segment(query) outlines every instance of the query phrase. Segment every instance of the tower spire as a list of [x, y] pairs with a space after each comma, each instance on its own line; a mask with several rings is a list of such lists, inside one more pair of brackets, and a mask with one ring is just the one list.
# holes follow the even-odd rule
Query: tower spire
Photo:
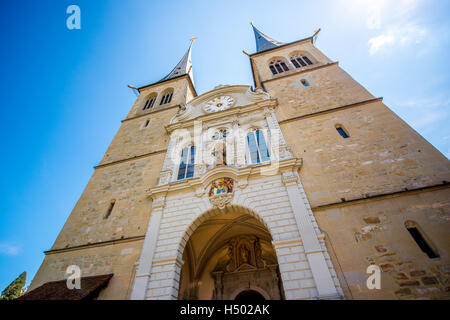
[[252, 26], [255, 36], [256, 45], [256, 49], [257, 53], [261, 52], [284, 44], [271, 38], [264, 34], [255, 27], [251, 21], [250, 23]]
[[190, 38], [190, 44], [188, 49], [185, 54], [175, 67], [167, 76], [160, 80], [161, 81], [166, 80], [177, 77], [182, 75], [187, 74], [191, 77], [192, 83], [193, 81], [192, 67], [191, 54], [192, 44], [196, 38], [192, 38], [191, 40]]

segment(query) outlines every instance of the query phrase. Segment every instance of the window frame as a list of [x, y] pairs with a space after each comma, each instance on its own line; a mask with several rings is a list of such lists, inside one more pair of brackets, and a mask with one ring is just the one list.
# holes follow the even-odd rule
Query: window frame
[[[273, 58], [269, 63], [269, 69], [272, 73], [272, 75], [277, 75], [291, 70], [288, 65], [286, 60], [285, 59], [280, 57], [281, 58]], [[275, 74], [274, 72], [275, 70]]]
[[430, 259], [436, 259], [441, 257], [438, 251], [432, 243], [428, 238], [419, 225], [414, 221], [409, 220], [404, 223], [405, 228], [406, 228], [410, 236], [414, 241], [423, 254], [424, 254]]
[[311, 66], [312, 65], [317, 64], [317, 61], [313, 58], [311, 58], [308, 54], [301, 52], [297, 52], [290, 55], [290, 61], [295, 68], [295, 69], [299, 69]]
[[[179, 156], [180, 161], [178, 165], [178, 168], [176, 176], [176, 181], [177, 181], [195, 177], [195, 157], [196, 149], [194, 145], [193, 144], [189, 144], [181, 150], [181, 152]], [[181, 172], [184, 156], [183, 154], [186, 149], [187, 151], [186, 158], [184, 158], [188, 161], [186, 162], [184, 168], [183, 166], [184, 172], [184, 173], [182, 177], [180, 177], [180, 170]], [[191, 174], [188, 173], [191, 172]]]
[[[336, 130], [340, 136], [344, 139], [350, 138], [350, 134], [349, 133], [345, 128], [344, 126], [340, 124], [336, 124], [335, 127]], [[342, 134], [343, 133], [345, 134], [345, 136]], [[342, 133], [341, 132], [342, 130]]]
[[[246, 143], [246, 148], [247, 164], [250, 165], [254, 165], [266, 163], [271, 161], [271, 154], [272, 154], [269, 143], [268, 142], [269, 140], [263, 129], [259, 128], [251, 128], [251, 129], [247, 131], [247, 133], [245, 137]], [[257, 155], [257, 159], [259, 159], [259, 161], [255, 162], [253, 162], [252, 153], [250, 146], [249, 135], [253, 134], [253, 138], [256, 146]], [[257, 132], [259, 131], [263, 138], [264, 139], [265, 151], [267, 151], [267, 155], [263, 157], [266, 158], [263, 160], [261, 148], [259, 143], [258, 142], [258, 138], [256, 132]]]
[[303, 86], [304, 87], [306, 88], [311, 86], [308, 80], [306, 79], [301, 79], [300, 81]]
[[169, 89], [165, 91], [164, 92], [160, 101], [160, 102], [159, 106], [164, 105], [171, 103], [173, 96], [174, 91], [173, 89]]
[[144, 106], [142, 109], [143, 110], [149, 110], [153, 109], [154, 106], [157, 99], [157, 95], [155, 94], [152, 94], [148, 95], [145, 101]]

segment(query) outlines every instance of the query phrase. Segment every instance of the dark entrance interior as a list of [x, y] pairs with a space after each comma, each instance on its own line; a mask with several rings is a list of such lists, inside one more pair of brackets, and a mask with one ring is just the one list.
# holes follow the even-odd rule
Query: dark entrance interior
[[259, 293], [255, 291], [251, 290], [247, 290], [238, 294], [235, 299], [237, 301], [265, 301], [265, 298]]

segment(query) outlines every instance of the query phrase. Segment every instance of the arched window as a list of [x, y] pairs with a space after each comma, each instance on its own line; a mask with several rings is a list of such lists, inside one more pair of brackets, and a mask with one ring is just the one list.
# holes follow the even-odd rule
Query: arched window
[[170, 91], [166, 91], [162, 97], [160, 103], [160, 105], [162, 105], [170, 103], [173, 95], [173, 90], [168, 90]]
[[417, 223], [413, 221], [405, 221], [405, 226], [408, 231], [417, 244], [424, 253], [430, 258], [438, 258], [439, 256], [437, 253], [425, 239], [423, 235], [419, 230]]
[[288, 66], [286, 64], [283, 60], [279, 59], [278, 59], [270, 62], [269, 67], [273, 75], [279, 74], [289, 70]]
[[291, 61], [295, 68], [300, 68], [305, 67], [309, 65], [313, 65], [314, 63], [312, 62], [310, 58], [308, 58], [305, 54], [301, 54], [299, 53], [292, 56], [291, 57]]
[[195, 155], [195, 146], [189, 146], [185, 148], [184, 148], [181, 153], [181, 159], [178, 172], [178, 180], [189, 178], [193, 177], [194, 173]]
[[256, 129], [252, 129], [247, 135], [248, 150], [250, 158], [251, 163], [258, 163], [268, 161], [270, 160], [270, 156], [262, 130]]
[[144, 105], [143, 110], [147, 110], [152, 109], [156, 100], [156, 94], [153, 94], [149, 96], [146, 101]]

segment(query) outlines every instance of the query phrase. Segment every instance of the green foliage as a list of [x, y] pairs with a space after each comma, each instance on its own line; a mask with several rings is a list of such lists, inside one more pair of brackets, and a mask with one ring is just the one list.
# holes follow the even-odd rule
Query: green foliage
[[19, 277], [14, 280], [9, 286], [2, 291], [2, 296], [1, 294], [0, 300], [11, 300], [15, 299], [19, 297], [24, 293], [27, 291], [24, 287], [26, 283], [26, 271], [23, 272], [23, 273], [19, 275]]

